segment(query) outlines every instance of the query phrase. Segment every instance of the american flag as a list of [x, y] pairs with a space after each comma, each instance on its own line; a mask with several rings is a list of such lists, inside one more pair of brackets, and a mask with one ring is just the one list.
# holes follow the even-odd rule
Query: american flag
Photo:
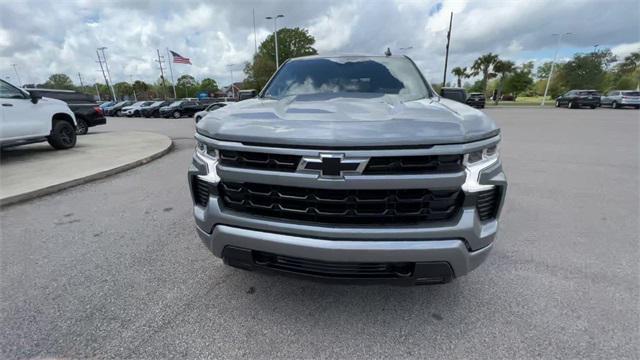
[[184, 57], [173, 51], [169, 50], [173, 58], [173, 63], [187, 64], [192, 65], [192, 64], [189, 58]]

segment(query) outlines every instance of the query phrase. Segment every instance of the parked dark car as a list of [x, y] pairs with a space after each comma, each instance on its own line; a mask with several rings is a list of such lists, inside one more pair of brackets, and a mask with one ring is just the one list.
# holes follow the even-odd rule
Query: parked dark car
[[180, 118], [184, 116], [192, 117], [196, 112], [203, 111], [206, 107], [206, 105], [196, 101], [179, 100], [174, 102], [167, 106], [162, 107], [158, 110], [161, 117], [167, 118], [171, 117], [176, 118]]
[[565, 106], [570, 109], [574, 108], [587, 107], [594, 109], [600, 105], [600, 94], [595, 90], [571, 90], [557, 98], [555, 104], [556, 107], [560, 107]]
[[104, 112], [106, 116], [122, 116], [122, 108], [126, 106], [132, 105], [135, 102], [131, 101], [121, 101], [113, 105], [103, 108]]
[[143, 116], [147, 118], [152, 117], [159, 117], [159, 109], [162, 107], [167, 106], [171, 104], [171, 101], [154, 101], [153, 103], [147, 106], [144, 106], [140, 108], [140, 112], [141, 116]]
[[473, 107], [478, 108], [484, 108], [486, 103], [486, 99], [484, 94], [480, 93], [470, 93], [467, 99], [466, 100], [466, 104]]
[[445, 87], [441, 89], [441, 96], [445, 98], [449, 99], [463, 103], [466, 103], [467, 98], [467, 94], [465, 90], [466, 89], [461, 88]]
[[77, 135], [83, 135], [87, 133], [89, 127], [106, 124], [106, 118], [103, 110], [94, 99], [92, 95], [82, 93], [70, 90], [44, 89], [36, 89], [28, 88], [27, 91], [36, 96], [51, 98], [60, 100], [66, 103], [75, 115], [77, 124], [76, 131]]

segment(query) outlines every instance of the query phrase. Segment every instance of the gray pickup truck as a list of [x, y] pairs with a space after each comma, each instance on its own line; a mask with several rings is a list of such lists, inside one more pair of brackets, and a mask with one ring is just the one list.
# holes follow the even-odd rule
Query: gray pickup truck
[[446, 283], [473, 270], [486, 259], [496, 238], [499, 217], [507, 186], [497, 148], [501, 135], [493, 120], [480, 111], [461, 103], [438, 97], [413, 62], [407, 57], [385, 56], [312, 56], [289, 60], [281, 66], [258, 96], [209, 113], [195, 126], [197, 144], [188, 173], [197, 232], [205, 245], [228, 265], [244, 269], [314, 277], [323, 279], [370, 282], [389, 281], [402, 284], [427, 284]]

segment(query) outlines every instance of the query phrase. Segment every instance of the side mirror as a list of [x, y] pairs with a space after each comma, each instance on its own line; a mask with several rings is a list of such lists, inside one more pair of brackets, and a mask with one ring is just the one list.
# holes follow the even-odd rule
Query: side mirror
[[33, 104], [37, 104], [38, 102], [42, 97], [42, 96], [35, 94], [30, 92], [29, 94], [30, 94], [31, 101]]

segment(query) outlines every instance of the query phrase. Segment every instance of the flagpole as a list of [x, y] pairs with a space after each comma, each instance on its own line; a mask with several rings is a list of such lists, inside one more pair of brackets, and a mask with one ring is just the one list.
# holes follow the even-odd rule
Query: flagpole
[[169, 57], [168, 58], [169, 61], [168, 61], [170, 69], [171, 79], [173, 90], [174, 95], [174, 99], [177, 99], [176, 89], [175, 86], [173, 73], [172, 69], [172, 65], [171, 65], [173, 58], [170, 53], [168, 48], [166, 48]]

